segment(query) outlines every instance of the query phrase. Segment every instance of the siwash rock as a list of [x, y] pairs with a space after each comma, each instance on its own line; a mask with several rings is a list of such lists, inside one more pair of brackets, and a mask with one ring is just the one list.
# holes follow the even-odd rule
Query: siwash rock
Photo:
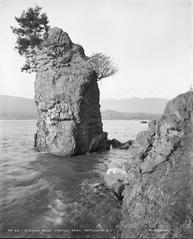
[[37, 105], [38, 113], [37, 132], [35, 136], [35, 147], [40, 151], [62, 156], [67, 156], [87, 153], [104, 149], [107, 136], [107, 134], [103, 132], [101, 118], [99, 100], [99, 91], [96, 74], [89, 63], [88, 59], [85, 55], [84, 50], [81, 46], [73, 43], [67, 34], [58, 28], [52, 28], [49, 33], [48, 39], [44, 41], [40, 50], [38, 51], [36, 60], [37, 64], [37, 71], [35, 85], [35, 101]]
[[139, 133], [130, 150], [130, 156], [126, 166], [127, 176], [124, 178], [125, 188], [123, 192], [123, 203], [122, 210], [123, 214], [121, 224], [122, 238], [175, 238], [192, 238], [193, 234], [193, 92], [190, 91], [177, 97], [169, 102], [166, 106], [163, 116], [157, 121], [153, 121], [149, 123], [149, 130]]

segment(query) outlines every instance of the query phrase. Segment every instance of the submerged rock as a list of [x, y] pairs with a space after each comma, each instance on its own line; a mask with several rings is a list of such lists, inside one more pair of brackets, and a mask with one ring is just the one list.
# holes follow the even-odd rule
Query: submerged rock
[[122, 143], [118, 140], [114, 138], [110, 141], [110, 142], [113, 148], [118, 148], [122, 146]]
[[107, 134], [103, 132], [100, 110], [99, 99], [99, 91], [96, 74], [89, 63], [82, 47], [72, 42], [67, 33], [58, 28], [52, 28], [49, 33], [48, 39], [43, 42], [41, 50], [37, 53], [37, 72], [35, 84], [35, 101], [37, 106], [39, 117], [37, 124], [38, 129], [35, 138], [35, 145], [38, 150], [62, 156], [84, 154], [88, 152], [92, 152], [105, 149], [109, 147], [105, 142], [107, 141]]
[[114, 138], [112, 140], [108, 140], [109, 145], [113, 146], [112, 147], [112, 148], [119, 149], [125, 149], [125, 150], [129, 149], [133, 142], [133, 140], [128, 140], [127, 142], [123, 143], [122, 143], [118, 140]]
[[129, 140], [123, 144], [119, 147], [119, 149], [128, 150], [130, 148], [134, 141], [133, 140]]
[[188, 92], [178, 96], [167, 104], [163, 115], [160, 120], [150, 122], [148, 131], [140, 133], [131, 147], [130, 154], [126, 167], [127, 173], [127, 183], [123, 192], [123, 204], [122, 209], [123, 213], [121, 222], [122, 238], [192, 238], [193, 232], [193, 140], [193, 92]]

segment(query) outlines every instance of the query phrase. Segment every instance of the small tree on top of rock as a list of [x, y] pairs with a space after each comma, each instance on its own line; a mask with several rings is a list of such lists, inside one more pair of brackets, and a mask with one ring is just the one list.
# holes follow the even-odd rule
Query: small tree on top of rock
[[112, 58], [109, 56], [104, 55], [106, 54], [100, 53], [95, 53], [97, 54], [93, 54], [89, 59], [90, 62], [97, 75], [98, 81], [104, 78], [105, 78], [109, 77], [113, 75], [117, 72], [117, 68], [114, 64]]
[[19, 25], [19, 27], [15, 27], [11, 26], [12, 32], [17, 35], [17, 39], [15, 48], [22, 57], [23, 55], [26, 59], [26, 61], [24, 65], [21, 69], [21, 71], [26, 71], [27, 73], [36, 72], [35, 57], [36, 53], [35, 51], [35, 47], [40, 48], [41, 43], [48, 35], [49, 26], [48, 25], [48, 19], [46, 14], [44, 13], [40, 13], [42, 9], [41, 7], [37, 6], [33, 8], [30, 7], [27, 11], [23, 11], [20, 17], [15, 17], [15, 19]]

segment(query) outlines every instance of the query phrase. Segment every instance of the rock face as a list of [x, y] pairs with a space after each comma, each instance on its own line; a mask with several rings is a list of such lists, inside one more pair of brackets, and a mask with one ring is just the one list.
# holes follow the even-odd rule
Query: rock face
[[121, 223], [122, 235], [123, 238], [192, 238], [193, 232], [193, 92], [188, 92], [178, 96], [167, 104], [163, 115], [160, 120], [150, 122], [148, 131], [139, 133], [135, 141], [131, 147], [129, 159], [126, 166], [127, 176], [125, 179], [125, 188], [123, 192], [123, 203], [122, 210], [123, 214]]
[[80, 154], [102, 150], [105, 146], [105, 142], [107, 138], [107, 134], [103, 132], [101, 118], [99, 100], [99, 92], [96, 74], [89, 63], [82, 47], [72, 42], [67, 33], [58, 28], [54, 28], [50, 30], [48, 39], [42, 43], [42, 47], [37, 54], [36, 63], [37, 61], [37, 72], [35, 84], [35, 101], [37, 106], [39, 117], [37, 125], [38, 130], [35, 136], [35, 147], [40, 151], [51, 153], [56, 155], [65, 156]]

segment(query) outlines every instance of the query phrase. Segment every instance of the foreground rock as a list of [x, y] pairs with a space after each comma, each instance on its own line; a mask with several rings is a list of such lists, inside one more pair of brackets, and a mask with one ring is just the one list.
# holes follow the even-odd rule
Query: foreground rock
[[125, 187], [124, 182], [125, 176], [126, 178], [126, 173], [125, 169], [118, 167], [112, 167], [114, 168], [109, 168], [106, 173], [104, 177], [104, 181], [107, 188], [111, 189], [115, 194], [118, 199], [121, 200], [123, 199], [123, 197], [122, 193]]
[[192, 238], [193, 232], [193, 92], [188, 92], [177, 97], [168, 103], [166, 107], [163, 115], [160, 120], [150, 122], [148, 131], [142, 132], [138, 135], [130, 151], [130, 156], [126, 166], [127, 176], [125, 180], [125, 188], [123, 192], [123, 203], [122, 210], [123, 214], [121, 223], [122, 235], [123, 238]]
[[69, 37], [67, 33], [58, 28], [54, 28], [50, 30], [48, 39], [42, 45], [42, 49], [38, 52], [37, 61], [37, 72], [35, 84], [35, 101], [37, 106], [39, 117], [37, 125], [38, 129], [35, 138], [35, 147], [40, 151], [51, 153], [57, 155], [64, 156], [80, 154], [102, 150], [106, 147], [107, 134], [103, 132], [101, 118], [99, 100], [99, 92], [96, 75], [88, 61], [83, 49], [80, 45], [74, 44]]

